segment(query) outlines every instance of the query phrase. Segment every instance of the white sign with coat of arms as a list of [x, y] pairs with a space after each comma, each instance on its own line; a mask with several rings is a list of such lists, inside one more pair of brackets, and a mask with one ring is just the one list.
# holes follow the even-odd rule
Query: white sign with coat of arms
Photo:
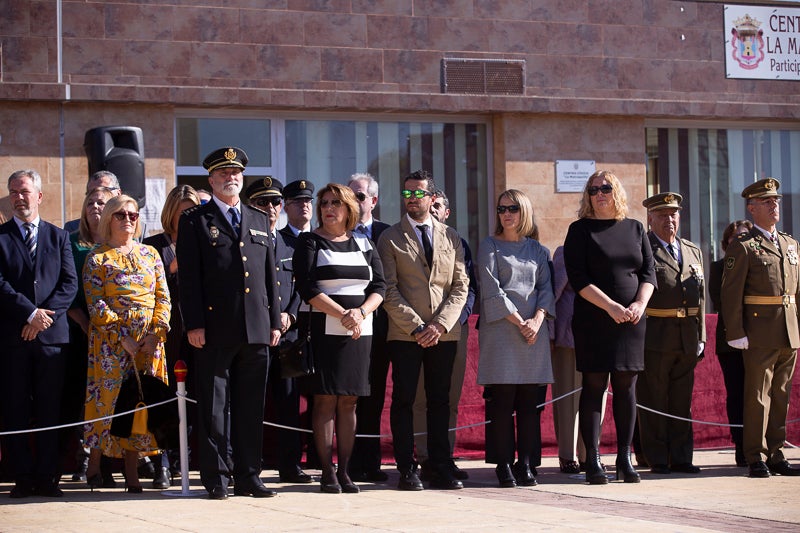
[[788, 80], [800, 80], [800, 9], [793, 8], [768, 7], [736, 5], [724, 5], [726, 76], [729, 78]]

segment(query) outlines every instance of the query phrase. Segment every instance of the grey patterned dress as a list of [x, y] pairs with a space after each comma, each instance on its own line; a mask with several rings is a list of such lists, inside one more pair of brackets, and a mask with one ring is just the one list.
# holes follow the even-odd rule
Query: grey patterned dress
[[479, 275], [481, 304], [479, 336], [480, 354], [478, 370], [478, 385], [503, 384], [544, 384], [553, 382], [549, 337], [546, 323], [541, 326], [535, 343], [529, 346], [516, 326], [504, 318], [517, 310], [524, 320], [532, 317], [538, 308], [543, 308], [551, 318], [555, 314], [555, 310], [549, 263], [549, 250], [534, 239], [527, 238], [517, 242], [502, 241], [490, 235], [480, 244], [477, 265]]

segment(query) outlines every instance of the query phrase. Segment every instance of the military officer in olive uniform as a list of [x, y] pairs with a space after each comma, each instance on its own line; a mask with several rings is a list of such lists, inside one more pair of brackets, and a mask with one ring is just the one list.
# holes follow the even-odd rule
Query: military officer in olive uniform
[[275, 259], [268, 218], [265, 212], [239, 202], [247, 156], [242, 148], [226, 147], [214, 151], [205, 158], [202, 165], [208, 170], [213, 196], [209, 202], [189, 209], [180, 218], [177, 251], [181, 310], [190, 344], [198, 349], [195, 357], [198, 410], [198, 437], [201, 479], [211, 499], [226, 499], [230, 476], [235, 480], [234, 494], [258, 497], [274, 496], [275, 492], [266, 488], [260, 480], [263, 426], [263, 410], [269, 360], [268, 346], [276, 346], [280, 338], [281, 317], [275, 273]]
[[[671, 191], [649, 197], [642, 204], [648, 211], [649, 239], [655, 263], [657, 286], [646, 310], [648, 316], [645, 343], [645, 369], [637, 382], [637, 396], [641, 405], [659, 412], [683, 418], [690, 419], [695, 366], [704, 349], [706, 337], [705, 318], [705, 291], [702, 253], [694, 243], [678, 237], [682, 196]], [[693, 464], [693, 429], [691, 423], [641, 409], [639, 413], [639, 427], [642, 449], [653, 473], [668, 474], [674, 471], [695, 474], [701, 469]]]
[[[292, 263], [294, 247], [285, 233], [277, 231], [277, 224], [282, 208], [282, 192], [284, 188], [279, 180], [269, 176], [252, 182], [245, 191], [249, 204], [267, 213], [271, 238], [275, 246], [275, 269], [278, 288], [281, 316], [281, 339], [279, 344], [296, 341], [297, 337], [296, 321], [300, 298], [295, 289], [295, 281]], [[300, 397], [297, 380], [293, 378], [282, 378], [279, 358], [274, 357], [271, 361], [267, 387], [268, 401], [279, 425], [298, 428], [300, 424]], [[277, 445], [279, 480], [284, 483], [311, 483], [313, 478], [301, 470], [302, 446], [301, 434], [297, 431], [277, 428]]]
[[751, 477], [766, 478], [771, 474], [800, 475], [800, 469], [791, 467], [782, 452], [786, 435], [786, 420], [797, 351], [800, 344], [797, 299], [800, 288], [800, 267], [798, 263], [798, 241], [775, 228], [780, 218], [780, 183], [773, 178], [765, 178], [746, 187], [742, 193], [755, 226], [749, 231], [727, 246], [721, 293], [723, 318], [726, 324], [728, 345], [743, 350], [744, 374], [743, 450]]

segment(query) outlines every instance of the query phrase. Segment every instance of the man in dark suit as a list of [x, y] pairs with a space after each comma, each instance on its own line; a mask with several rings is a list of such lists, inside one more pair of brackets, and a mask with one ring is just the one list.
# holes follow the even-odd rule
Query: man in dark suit
[[797, 299], [800, 294], [800, 245], [792, 236], [776, 230], [780, 217], [780, 183], [773, 178], [765, 178], [746, 187], [741, 194], [747, 201], [746, 207], [753, 220], [754, 228], [727, 246], [721, 293], [723, 318], [726, 326], [728, 345], [743, 351], [745, 377], [744, 382], [743, 453], [749, 463], [749, 477], [766, 478], [773, 474], [800, 476], [800, 469], [790, 466], [782, 451], [786, 436], [786, 422], [791, 386], [800, 339]]
[[[78, 283], [67, 232], [41, 219], [38, 211], [42, 200], [41, 178], [35, 170], [21, 170], [13, 173], [8, 180], [9, 197], [14, 213], [13, 218], [0, 227], [0, 332], [5, 345], [0, 356], [2, 405], [6, 431], [28, 430], [31, 419], [35, 419], [35, 427], [48, 427], [58, 425], [69, 335], [66, 313], [76, 294]], [[58, 486], [60, 476], [58, 430], [34, 433], [35, 451], [29, 446], [30, 434], [19, 434], [6, 437], [9, 464], [15, 478], [15, 485], [10, 494], [13, 499], [36, 495], [59, 498], [62, 494]]]
[[211, 202], [188, 209], [180, 219], [177, 253], [181, 311], [190, 344], [198, 349], [195, 359], [198, 408], [198, 437], [201, 480], [213, 499], [227, 499], [230, 476], [235, 480], [234, 494], [257, 497], [271, 497], [276, 493], [266, 488], [260, 480], [263, 429], [263, 411], [269, 360], [268, 346], [276, 346], [280, 338], [280, 308], [275, 273], [274, 248], [270, 237], [269, 220], [265, 213], [238, 201], [243, 183], [243, 172], [249, 158], [241, 148], [227, 147], [214, 151], [205, 158], [203, 165], [208, 171], [213, 194]]
[[398, 486], [399, 490], [419, 490], [423, 489], [414, 460], [413, 416], [412, 410], [421, 368], [424, 368], [427, 403], [428, 452], [432, 472], [431, 487], [443, 489], [462, 489], [464, 484], [455, 478], [451, 469], [448, 434], [450, 384], [457, 343], [461, 336], [460, 318], [467, 296], [469, 282], [465, 267], [463, 246], [457, 232], [435, 219], [429, 212], [435, 198], [433, 177], [425, 171], [416, 171], [404, 179], [403, 195], [406, 213], [400, 222], [384, 231], [379, 241], [379, 253], [383, 264], [387, 288], [384, 308], [389, 317], [387, 343], [392, 365], [393, 390], [391, 412], [391, 423], [396, 463], [401, 475]]
[[[374, 313], [370, 368], [371, 395], [367, 397], [360, 397], [357, 404], [357, 435], [379, 435], [389, 366], [389, 358], [386, 346], [386, 337], [388, 326], [388, 318], [383, 308], [379, 307]], [[379, 191], [379, 183], [368, 173], [358, 173], [352, 175], [348, 184], [355, 194], [359, 205], [359, 220], [355, 231], [364, 235], [376, 243], [382, 233], [389, 225], [374, 218], [372, 214], [378, 203]], [[388, 480], [388, 475], [380, 470], [382, 456], [380, 439], [375, 437], [357, 438], [349, 466], [349, 475], [353, 481], [381, 482]]]
[[693, 464], [693, 429], [691, 423], [677, 418], [669, 418], [662, 413], [685, 419], [690, 419], [695, 366], [703, 352], [706, 338], [705, 317], [705, 288], [702, 252], [694, 243], [678, 237], [682, 196], [676, 193], [664, 192], [648, 198], [641, 203], [648, 210], [649, 238], [654, 257], [658, 286], [650, 300], [646, 312], [648, 317], [645, 343], [645, 369], [637, 382], [637, 396], [641, 405], [659, 412], [655, 413], [640, 408], [638, 415], [642, 450], [654, 474], [677, 472], [697, 474], [701, 469]]
[[[281, 339], [280, 344], [292, 342], [297, 339], [296, 321], [300, 298], [295, 289], [295, 281], [292, 263], [294, 248], [285, 234], [275, 230], [282, 207], [282, 194], [283, 186], [279, 180], [268, 176], [252, 183], [246, 190], [249, 204], [267, 213], [269, 221], [271, 239], [275, 245], [275, 269], [278, 288], [281, 316]], [[268, 378], [267, 392], [278, 424], [293, 428], [300, 428], [300, 397], [297, 380], [293, 378], [282, 378], [280, 360], [276, 357], [272, 357]], [[301, 470], [302, 448], [301, 432], [277, 428], [278, 468], [280, 481], [284, 483], [312, 483], [313, 478]]]
[[294, 248], [297, 241], [297, 237], [301, 232], [310, 231], [311, 227], [310, 223], [313, 216], [313, 194], [315, 189], [313, 183], [307, 180], [296, 180], [287, 184], [283, 190], [284, 205], [288, 223], [278, 231], [287, 238], [287, 242]]

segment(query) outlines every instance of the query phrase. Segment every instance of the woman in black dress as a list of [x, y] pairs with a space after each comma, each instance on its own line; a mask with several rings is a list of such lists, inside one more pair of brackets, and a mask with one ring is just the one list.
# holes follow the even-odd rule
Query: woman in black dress
[[644, 368], [645, 309], [656, 285], [652, 253], [644, 227], [640, 222], [627, 218], [627, 201], [625, 192], [616, 176], [609, 171], [598, 171], [590, 177], [584, 189], [577, 221], [571, 224], [564, 245], [565, 263], [569, 281], [576, 293], [572, 325], [575, 342], [577, 370], [582, 372], [582, 388], [579, 410], [580, 432], [587, 448], [586, 479], [590, 484], [604, 484], [608, 482], [599, 458], [602, 400], [610, 377], [613, 393], [613, 411], [617, 434], [616, 476], [626, 482], [639, 482], [640, 478], [630, 462], [630, 448], [636, 416], [636, 374]]
[[[369, 374], [373, 313], [383, 300], [385, 289], [381, 262], [369, 239], [352, 233], [360, 216], [355, 194], [349, 187], [332, 183], [318, 191], [316, 214], [320, 226], [311, 232], [301, 233], [293, 258], [297, 290], [304, 301], [311, 306], [311, 334], [316, 373], [309, 378], [314, 396], [312, 426], [317, 452], [322, 464], [321, 491], [331, 493], [358, 493], [359, 489], [348, 476], [348, 463], [355, 443], [357, 397], [370, 395]], [[336, 427], [338, 467], [337, 473], [332, 460], [334, 422]]]
[[[742, 351], [731, 347], [726, 341], [726, 331], [721, 312], [721, 286], [723, 274], [724, 257], [711, 264], [708, 283], [709, 295], [713, 303], [714, 309], [718, 314], [716, 333], [716, 352], [723, 375], [726, 392], [726, 408], [729, 424], [740, 426], [730, 428], [731, 437], [735, 447], [735, 460], [738, 467], [748, 467], [743, 451], [743, 430], [741, 426], [743, 419], [744, 364]], [[741, 233], [749, 233], [753, 225], [749, 220], [739, 220], [729, 224], [724, 231], [721, 240], [721, 245], [723, 257], [728, 245], [736, 239]]]

